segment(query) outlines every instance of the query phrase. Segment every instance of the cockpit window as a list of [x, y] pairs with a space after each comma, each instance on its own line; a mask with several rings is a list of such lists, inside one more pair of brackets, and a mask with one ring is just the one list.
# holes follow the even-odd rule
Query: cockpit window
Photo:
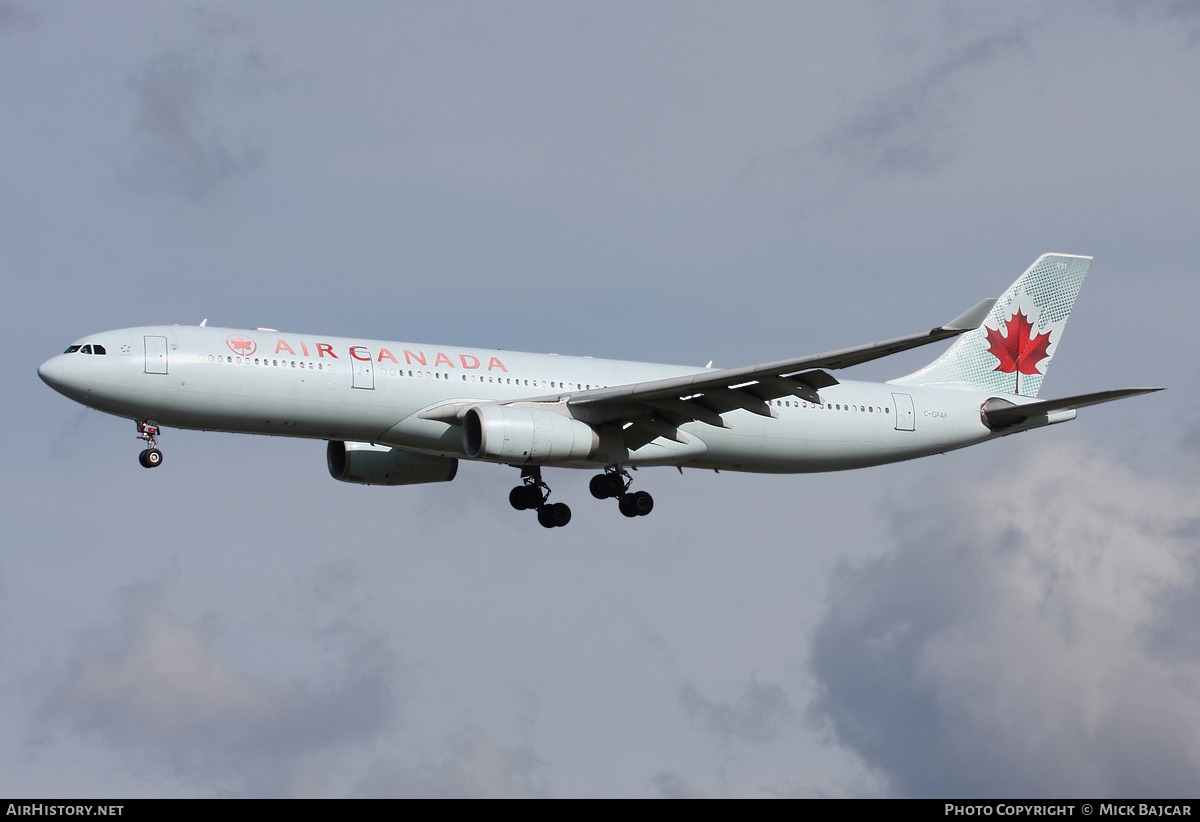
[[73, 345], [65, 349], [64, 354], [74, 353], [80, 350], [81, 346], [77, 345]]
[[81, 353], [86, 354], [92, 354], [92, 345], [86, 345], [81, 348]]
[[106, 350], [103, 345], [94, 344], [92, 348], [93, 353], [99, 355], [106, 355]]

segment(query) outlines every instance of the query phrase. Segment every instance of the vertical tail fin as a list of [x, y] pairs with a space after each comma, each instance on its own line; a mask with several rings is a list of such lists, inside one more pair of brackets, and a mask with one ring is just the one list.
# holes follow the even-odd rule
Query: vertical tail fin
[[1091, 262], [1091, 257], [1060, 254], [1044, 254], [1001, 297], [982, 326], [961, 336], [942, 356], [921, 370], [891, 382], [896, 384], [979, 390], [1036, 397], [1051, 359], [1056, 351], [1068, 318]]

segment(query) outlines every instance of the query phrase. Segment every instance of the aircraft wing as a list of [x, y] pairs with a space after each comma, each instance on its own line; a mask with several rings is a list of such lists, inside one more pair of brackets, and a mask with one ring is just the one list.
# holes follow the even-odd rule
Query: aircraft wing
[[[819, 354], [730, 369], [710, 370], [676, 377], [573, 392], [563, 392], [519, 400], [519, 405], [567, 402], [572, 417], [590, 424], [629, 423], [623, 439], [632, 450], [660, 436], [683, 442], [677, 427], [694, 420], [720, 427], [730, 427], [722, 415], [739, 408], [770, 418], [778, 415], [768, 401], [789, 396], [820, 404], [819, 390], [839, 383], [823, 369], [840, 369], [960, 335], [981, 326], [997, 300], [988, 298], [947, 324], [925, 332]], [[458, 425], [473, 401], [458, 401], [429, 408], [420, 412], [419, 417]]]
[[768, 401], [787, 396], [793, 396], [820, 404], [819, 389], [838, 384], [837, 380], [823, 369], [844, 368], [953, 337], [977, 328], [990, 313], [995, 301], [989, 298], [948, 323], [929, 331], [830, 352], [736, 368], [710, 371], [651, 381], [621, 385], [546, 398], [547, 402], [567, 400], [572, 416], [590, 423], [628, 421], [641, 430], [640, 435], [628, 432], [625, 439], [633, 448], [640, 439], [648, 442], [659, 435], [678, 440], [677, 427], [692, 419], [721, 427], [729, 427], [721, 415], [736, 409], [773, 417], [778, 415]]

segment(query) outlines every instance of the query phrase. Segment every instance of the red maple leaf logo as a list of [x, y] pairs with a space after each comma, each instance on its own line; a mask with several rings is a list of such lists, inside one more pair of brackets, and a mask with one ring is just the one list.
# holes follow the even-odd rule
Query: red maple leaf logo
[[254, 340], [248, 337], [238, 334], [232, 334], [226, 337], [227, 346], [236, 353], [246, 355], [253, 354], [256, 349], [256, 344]]
[[1050, 343], [1050, 332], [1035, 335], [1033, 325], [1022, 311], [1018, 310], [1009, 319], [1006, 324], [1007, 337], [997, 329], [985, 328], [990, 353], [1000, 360], [994, 371], [1016, 374], [1016, 388], [1014, 393], [1019, 393], [1019, 374], [1033, 375], [1042, 373], [1037, 367], [1040, 362], [1049, 356], [1047, 350]]

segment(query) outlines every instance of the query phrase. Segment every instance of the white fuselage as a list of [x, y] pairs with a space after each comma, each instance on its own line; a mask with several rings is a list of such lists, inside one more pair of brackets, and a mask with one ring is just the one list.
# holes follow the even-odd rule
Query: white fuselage
[[[170, 427], [373, 443], [447, 457], [465, 456], [461, 424], [420, 417], [422, 411], [453, 403], [508, 403], [702, 372], [705, 368], [294, 334], [271, 331], [168, 326], [116, 330], [86, 337], [76, 345], [102, 345], [106, 354], [67, 353], [50, 359], [38, 370], [45, 381], [70, 398], [104, 412]], [[610, 442], [593, 459], [568, 465], [664, 465], [780, 473], [840, 470], [904, 460], [963, 447], [997, 436], [980, 419], [980, 404], [996, 394], [846, 381], [821, 390], [822, 405], [792, 398], [768, 402], [773, 417], [737, 409], [724, 416], [727, 429], [695, 421], [680, 426], [678, 439], [661, 437], [632, 451], [614, 452]], [[1017, 403], [1026, 398], [1001, 395]]]

